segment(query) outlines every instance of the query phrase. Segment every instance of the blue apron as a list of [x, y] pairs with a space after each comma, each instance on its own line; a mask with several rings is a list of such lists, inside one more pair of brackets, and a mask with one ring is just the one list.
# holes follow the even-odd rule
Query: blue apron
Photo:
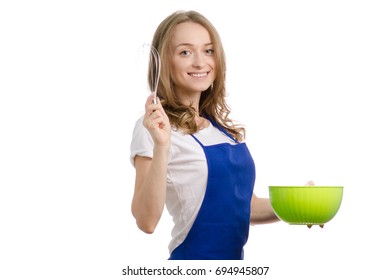
[[255, 179], [255, 169], [254, 162], [245, 143], [239, 143], [234, 139], [222, 128], [213, 121], [210, 120], [218, 129], [236, 142], [234, 145], [227, 143], [205, 146], [193, 135], [192, 136], [202, 147], [206, 157], [208, 168], [208, 178], [206, 190], [202, 205], [192, 227], [184, 241], [171, 253], [170, 260], [234, 260], [243, 259], [243, 248], [247, 241], [249, 232], [250, 220], [250, 209], [251, 201]]

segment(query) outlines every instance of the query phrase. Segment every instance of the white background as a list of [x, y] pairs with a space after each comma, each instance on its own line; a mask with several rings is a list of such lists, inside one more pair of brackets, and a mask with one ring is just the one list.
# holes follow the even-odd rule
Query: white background
[[[202, 13], [212, 21], [219, 31], [226, 50], [228, 71], [227, 78], [228, 101], [233, 110], [232, 117], [247, 126], [247, 142], [255, 159], [257, 171], [256, 194], [268, 197], [268, 185], [300, 185], [311, 179], [318, 185], [341, 185], [345, 187], [342, 205], [336, 217], [322, 229], [288, 225], [283, 223], [252, 227], [244, 262], [184, 262], [183, 266], [215, 268], [219, 265], [239, 265], [270, 266], [267, 279], [323, 279], [361, 276], [384, 280], [389, 275], [387, 263], [389, 251], [388, 204], [390, 144], [389, 128], [390, 58], [390, 10], [385, 1], [209, 1], [91, 1], [74, 1], [2, 1], [0, 5], [0, 185], [0, 233], [0, 279], [129, 279], [121, 275], [122, 268], [142, 266], [153, 268], [177, 265], [167, 261], [171, 224], [169, 216], [165, 213], [154, 234], [146, 235], [137, 229], [130, 210], [134, 179], [134, 170], [129, 161], [131, 133], [135, 120], [142, 115], [144, 103], [148, 94], [135, 65], [137, 49], [145, 42], [149, 42], [158, 23], [173, 11], [193, 9]], [[216, 279], [210, 275], [199, 279]]]

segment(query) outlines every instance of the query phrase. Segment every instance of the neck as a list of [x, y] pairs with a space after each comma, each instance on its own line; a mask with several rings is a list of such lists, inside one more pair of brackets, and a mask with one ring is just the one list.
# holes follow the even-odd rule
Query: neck
[[197, 93], [190, 93], [192, 94], [186, 93], [177, 93], [177, 95], [182, 103], [187, 106], [189, 106], [193, 107], [198, 114], [199, 117], [199, 105], [201, 94], [201, 92]]

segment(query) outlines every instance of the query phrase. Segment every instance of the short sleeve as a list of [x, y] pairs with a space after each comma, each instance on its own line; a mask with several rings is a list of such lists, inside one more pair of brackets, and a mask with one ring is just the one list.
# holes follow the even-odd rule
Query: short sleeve
[[133, 166], [134, 166], [134, 160], [135, 156], [143, 156], [152, 158], [153, 156], [153, 147], [154, 145], [153, 140], [150, 134], [143, 124], [143, 116], [136, 121], [132, 136], [131, 145], [131, 152], [130, 159]]

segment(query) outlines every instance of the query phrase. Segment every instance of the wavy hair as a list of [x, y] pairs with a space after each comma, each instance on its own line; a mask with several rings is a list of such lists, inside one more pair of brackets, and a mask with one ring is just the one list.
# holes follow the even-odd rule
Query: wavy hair
[[[175, 94], [174, 86], [171, 80], [171, 67], [169, 62], [171, 54], [170, 45], [174, 27], [181, 23], [188, 22], [192, 22], [200, 24], [209, 32], [214, 48], [214, 55], [216, 62], [216, 76], [212, 86], [202, 92], [199, 104], [199, 115], [210, 118], [230, 133], [237, 141], [241, 142], [245, 137], [245, 128], [232, 121], [229, 117], [231, 111], [225, 99], [226, 95], [225, 83], [226, 75], [226, 66], [225, 55], [220, 37], [217, 31], [210, 21], [198, 12], [194, 11], [177, 11], [172, 14], [163, 20], [157, 28], [152, 41], [152, 46], [155, 47], [160, 55], [161, 63], [161, 73], [157, 88], [157, 95], [160, 99], [163, 107], [170, 120], [171, 125], [181, 130], [185, 133], [190, 134], [197, 132], [199, 129], [195, 121], [197, 113], [193, 107], [183, 104]], [[152, 86], [152, 80], [156, 73], [151, 72], [155, 70], [152, 60], [149, 66], [148, 82]]]

